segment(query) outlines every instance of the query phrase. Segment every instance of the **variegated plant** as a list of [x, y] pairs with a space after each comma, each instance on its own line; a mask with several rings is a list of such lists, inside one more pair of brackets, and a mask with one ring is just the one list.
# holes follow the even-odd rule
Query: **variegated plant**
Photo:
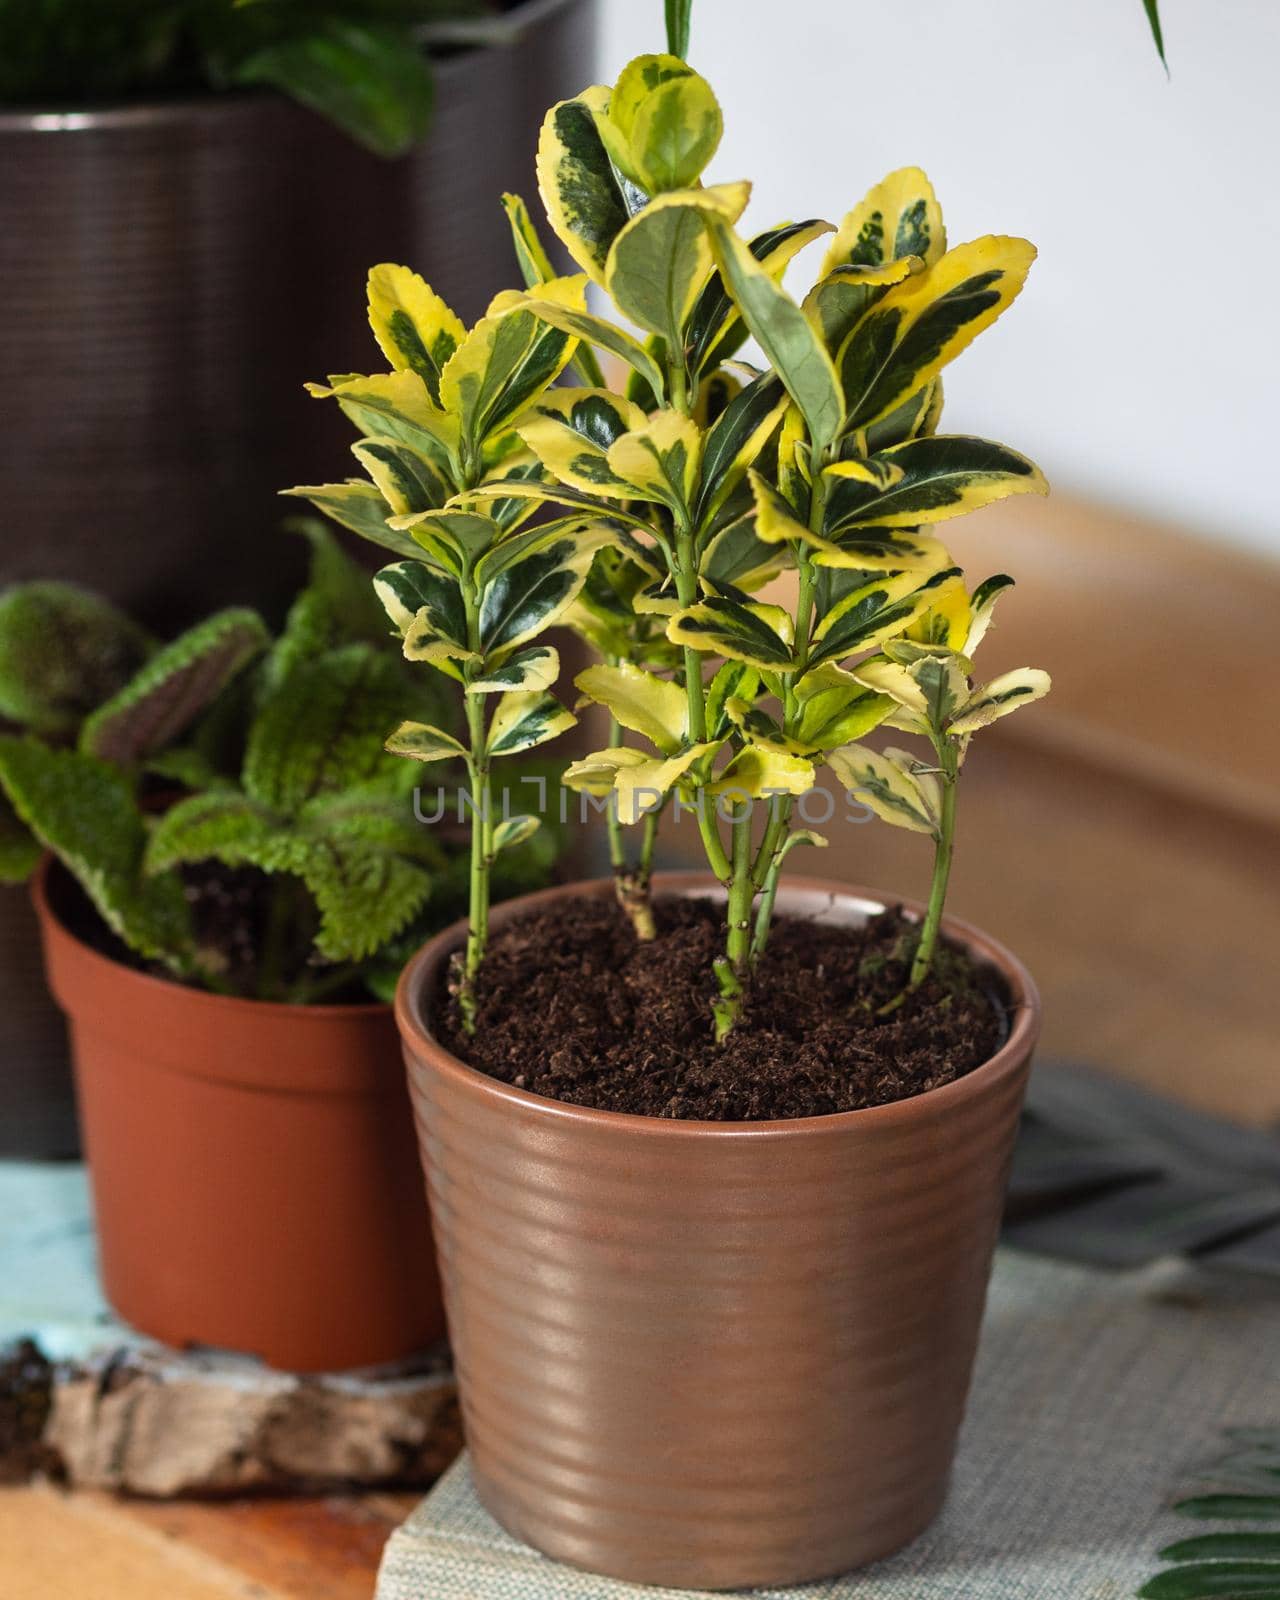
[[[738, 230], [750, 185], [701, 181], [721, 139], [721, 112], [709, 85], [677, 55], [635, 59], [611, 88], [597, 86], [551, 108], [543, 127], [536, 168], [547, 221], [581, 272], [559, 277], [522, 200], [505, 197], [526, 290], [501, 294], [471, 332], [407, 269], [381, 266], [370, 277], [370, 319], [393, 372], [332, 380], [326, 388], [364, 435], [353, 448], [369, 479], [296, 491], [403, 558], [376, 581], [408, 654], [460, 683], [469, 709], [466, 747], [432, 729], [402, 728], [390, 747], [425, 760], [465, 754], [477, 795], [471, 931], [461, 985], [465, 1016], [487, 932], [485, 874], [506, 825], [485, 820], [491, 758], [552, 736], [574, 719], [548, 693], [558, 664], [539, 634], [558, 619], [573, 624], [602, 657], [575, 684], [612, 719], [610, 744], [569, 768], [567, 784], [614, 800], [617, 827], [644, 826], [638, 864], [628, 868], [614, 838], [621, 897], [642, 936], [653, 934], [646, 887], [656, 816], [672, 800], [695, 809], [709, 865], [728, 893], [727, 946], [717, 965], [716, 1035], [733, 1027], [751, 968], [766, 946], [782, 862], [795, 844], [825, 842], [793, 824], [793, 805], [827, 763], [881, 815], [931, 833], [938, 842], [934, 889], [910, 979], [920, 983], [934, 951], [952, 845], [955, 781], [973, 729], [1049, 688], [1046, 675], [1026, 670], [973, 691], [968, 658], [1007, 579], [993, 579], [970, 596], [934, 525], [1010, 495], [1046, 492], [1041, 473], [1017, 452], [982, 438], [939, 434], [942, 371], [1018, 295], [1036, 252], [1025, 240], [991, 235], [948, 249], [939, 207], [924, 173], [906, 167], [879, 183], [840, 223], [786, 222], [745, 238]], [[793, 257], [829, 234], [816, 283], [798, 302], [780, 284]], [[926, 739], [928, 755], [870, 752], [860, 741], [883, 722]], [[788, 604], [756, 598], [759, 588], [789, 568]], [[529, 528], [525, 518], [542, 502], [558, 509], [556, 520]], [[738, 358], [750, 335], [766, 356], [763, 370]], [[588, 286], [611, 299], [618, 321], [588, 305]], [[769, 800], [767, 825], [753, 833], [752, 804]], [[610, 388], [601, 369], [610, 362], [626, 379]]]

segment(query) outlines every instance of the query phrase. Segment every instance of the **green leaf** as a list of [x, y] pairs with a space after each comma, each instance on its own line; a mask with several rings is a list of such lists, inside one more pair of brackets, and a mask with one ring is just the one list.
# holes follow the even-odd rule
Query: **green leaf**
[[335, 17], [317, 17], [308, 31], [288, 35], [252, 54], [232, 69], [232, 80], [243, 85], [269, 84], [333, 122], [370, 151], [388, 158], [404, 154], [424, 135], [430, 123], [433, 100], [432, 72], [410, 28], [359, 23]]
[[387, 513], [399, 516], [441, 508], [453, 496], [452, 484], [441, 475], [431, 459], [413, 446], [396, 438], [372, 436], [359, 441], [352, 446], [352, 452], [366, 471], [386, 503]]
[[438, 573], [421, 560], [410, 560], [383, 567], [373, 578], [373, 589], [398, 633], [406, 640], [411, 630], [419, 637], [436, 638], [456, 647], [455, 654], [468, 655], [466, 614], [462, 591], [458, 582], [447, 574]]
[[500, 700], [488, 730], [487, 749], [490, 757], [510, 756], [549, 741], [576, 725], [577, 719], [550, 694], [539, 691], [504, 694]]
[[38, 866], [42, 853], [41, 844], [20, 819], [4, 791], [0, 788], [0, 884], [18, 884], [24, 882]]
[[549, 223], [576, 262], [598, 283], [604, 284], [604, 268], [611, 243], [632, 215], [640, 210], [648, 197], [618, 173], [601, 139], [596, 117], [609, 106], [609, 90], [595, 85], [574, 98], [554, 104], [543, 121], [536, 161], [538, 184]]
[[1176, 1542], [1162, 1549], [1158, 1554], [1162, 1560], [1177, 1562], [1204, 1560], [1266, 1558], [1280, 1561], [1280, 1532], [1228, 1532], [1204, 1535]]
[[1158, 6], [1158, 0], [1143, 0], [1144, 8], [1158, 53], [1167, 70], [1167, 61], [1161, 21]]
[[743, 318], [805, 418], [814, 452], [821, 453], [839, 435], [844, 419], [844, 405], [835, 368], [821, 340], [807, 316], [781, 288], [733, 230], [715, 219], [709, 222], [717, 263]]
[[954, 736], [964, 736], [984, 727], [1024, 705], [1044, 697], [1052, 687], [1049, 674], [1039, 669], [1021, 668], [999, 675], [977, 690], [951, 720], [948, 731]]
[[119, 765], [132, 765], [170, 744], [219, 696], [230, 681], [272, 641], [259, 615], [245, 608], [234, 608], [213, 615], [152, 656], [128, 684], [84, 722], [79, 741], [82, 752]]
[[378, 344], [395, 370], [412, 370], [422, 378], [433, 401], [440, 404], [440, 376], [448, 361], [467, 334], [460, 319], [418, 274], [405, 267], [386, 262], [371, 269], [367, 287], [369, 319]]
[[895, 826], [936, 837], [939, 825], [930, 791], [922, 786], [910, 768], [910, 759], [903, 752], [879, 753], [861, 744], [853, 743], [831, 751], [826, 759], [836, 777], [851, 794], [881, 819]]
[[609, 447], [628, 432], [645, 426], [647, 419], [640, 407], [607, 390], [566, 388], [548, 392], [532, 407], [519, 428], [520, 437], [554, 479], [589, 495], [602, 494], [629, 498], [629, 487], [610, 468], [607, 457]]
[[733, 183], [703, 189], [677, 190], [657, 196], [619, 232], [608, 254], [605, 284], [622, 314], [665, 340], [669, 348], [679, 350], [685, 345], [685, 327], [700, 292], [712, 270], [712, 253], [703, 217], [714, 214], [731, 225], [741, 215], [749, 196], [749, 184]]
[[161, 961], [180, 974], [192, 968], [195, 952], [189, 913], [180, 880], [172, 875], [150, 880], [142, 875], [147, 830], [130, 781], [114, 766], [75, 751], [51, 751], [35, 740], [5, 736], [0, 737], [0, 784], [18, 816], [48, 850], [54, 852], [83, 887], [106, 925], [143, 959]]
[[1148, 1581], [1137, 1593], [1141, 1600], [1210, 1600], [1214, 1597], [1223, 1597], [1227, 1600], [1243, 1600], [1247, 1597], [1262, 1597], [1266, 1600], [1276, 1600], [1280, 1595], [1280, 1562], [1248, 1561], [1191, 1563], [1171, 1569]]
[[307, 584], [293, 601], [280, 637], [268, 659], [268, 675], [276, 679], [296, 658], [315, 656], [341, 644], [353, 642], [381, 642], [386, 636], [385, 620], [367, 571], [345, 552], [326, 524], [313, 518], [295, 517], [286, 522], [286, 529], [305, 538], [311, 546]]
[[511, 230], [513, 246], [522, 278], [528, 288], [535, 288], [557, 276], [524, 200], [519, 195], [503, 192], [501, 202]]
[[58, 737], [75, 734], [85, 716], [114, 695], [134, 675], [154, 647], [150, 636], [108, 601], [72, 585], [50, 580], [13, 586], [0, 595], [0, 716], [42, 735]]
[[754, 380], [736, 394], [708, 431], [706, 437], [695, 517], [698, 528], [705, 530], [760, 456], [780, 422], [788, 401], [787, 393], [775, 375], [770, 372]]
[[828, 607], [820, 608], [821, 619], [815, 630], [816, 647], [810, 653], [810, 665], [815, 667], [827, 661], [836, 661], [853, 654], [869, 650], [903, 632], [929, 608], [939, 588], [957, 575], [958, 569], [948, 568], [923, 578], [916, 572], [878, 575], [864, 582], [864, 573], [850, 574], [854, 582]]
[[504, 819], [497, 823], [494, 829], [492, 845], [495, 855], [504, 850], [512, 848], [531, 838], [540, 828], [540, 819], [532, 815], [521, 815]]
[[242, 780], [248, 796], [288, 816], [318, 794], [369, 781], [388, 771], [383, 748], [387, 733], [406, 712], [408, 692], [394, 658], [367, 645], [349, 645], [314, 660], [300, 661], [265, 695], [250, 730]]
[[1188, 1498], [1177, 1502], [1173, 1508], [1179, 1515], [1201, 1519], [1226, 1520], [1265, 1520], [1280, 1519], [1280, 1495], [1254, 1495], [1213, 1494]]
[[703, 444], [702, 434], [694, 421], [677, 410], [669, 409], [657, 412], [640, 427], [616, 440], [607, 451], [607, 465], [616, 478], [629, 486], [631, 497], [664, 504], [680, 519], [687, 519], [699, 483]]
[[823, 278], [845, 267], [879, 267], [897, 260], [915, 257], [930, 266], [945, 254], [946, 236], [941, 211], [927, 175], [917, 167], [904, 167], [891, 173], [877, 185], [844, 217], [822, 264], [821, 274]]
[[558, 678], [560, 666], [559, 654], [553, 647], [542, 645], [535, 645], [518, 651], [504, 662], [468, 684], [466, 690], [468, 694], [540, 690], [550, 688]]

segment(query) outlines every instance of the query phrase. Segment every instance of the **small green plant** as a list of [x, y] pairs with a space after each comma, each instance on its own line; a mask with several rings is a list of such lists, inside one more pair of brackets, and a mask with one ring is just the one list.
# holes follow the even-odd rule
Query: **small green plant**
[[[1025, 240], [991, 235], [948, 249], [940, 208], [923, 172], [905, 167], [880, 183], [840, 222], [785, 222], [745, 238], [736, 229], [751, 192], [747, 182], [702, 183], [721, 138], [721, 111], [707, 82], [675, 54], [633, 60], [612, 88], [595, 86], [547, 113], [537, 156], [538, 185], [550, 225], [581, 271], [559, 277], [521, 199], [504, 197], [526, 291], [502, 293], [470, 332], [407, 268], [381, 265], [369, 277], [370, 322], [393, 371], [312, 388], [337, 400], [364, 437], [352, 447], [368, 478], [297, 490], [339, 521], [405, 557], [375, 580], [409, 657], [447, 673], [461, 687], [468, 714], [466, 748], [432, 728], [403, 727], [388, 747], [426, 761], [464, 752], [476, 798], [470, 935], [460, 980], [463, 1018], [474, 1017], [473, 983], [487, 940], [489, 763], [512, 728], [521, 744], [550, 738], [574, 720], [548, 693], [558, 666], [539, 634], [557, 620], [574, 625], [602, 659], [577, 677], [576, 688], [610, 717], [611, 743], [570, 767], [564, 782], [612, 804], [611, 852], [622, 902], [642, 938], [654, 934], [647, 887], [657, 818], [669, 804], [695, 812], [710, 868], [727, 892], [726, 948], [716, 963], [715, 1036], [733, 1028], [753, 969], [766, 949], [781, 867], [793, 847], [825, 841], [796, 822], [796, 805], [825, 765], [885, 820], [928, 833], [936, 843], [933, 885], [906, 992], [921, 985], [934, 957], [953, 848], [958, 776], [974, 731], [1048, 691], [1046, 674], [1026, 668], [975, 689], [970, 658], [1009, 579], [992, 578], [971, 596], [935, 525], [1008, 496], [1047, 491], [1028, 459], [988, 439], [939, 433], [942, 370], [1017, 297], [1036, 252]], [[831, 236], [814, 285], [799, 303], [780, 284], [790, 261], [822, 236]], [[868, 749], [862, 739], [884, 723], [925, 740], [921, 754]], [[790, 571], [787, 603], [756, 598], [763, 583]], [[643, 826], [637, 863], [627, 863], [618, 829]], [[587, 306], [589, 284], [614, 302], [616, 323]], [[525, 517], [540, 502], [560, 509], [556, 521], [530, 528]], [[769, 363], [763, 370], [740, 358], [752, 335]], [[688, 32], [688, 6], [670, 7], [675, 36]], [[604, 361], [627, 374], [616, 389], [601, 380]]]
[[0, 104], [81, 104], [126, 97], [259, 85], [271, 86], [328, 118], [359, 142], [382, 155], [400, 155], [427, 131], [433, 102], [433, 80], [422, 37], [424, 25], [453, 22], [458, 40], [458, 19], [473, 19], [478, 27], [486, 7], [471, 0], [110, 0], [0, 0]]
[[[63, 584], [37, 582], [0, 595], [0, 716], [12, 730], [0, 735], [0, 873], [11, 882], [29, 874], [44, 848], [53, 851], [83, 887], [103, 921], [136, 955], [183, 980], [219, 991], [300, 1002], [341, 992], [389, 994], [405, 950], [454, 912], [465, 854], [416, 819], [405, 766], [382, 749], [388, 723], [435, 709], [424, 685], [384, 650], [385, 622], [366, 578], [317, 523], [303, 525], [312, 545], [312, 576], [275, 641], [252, 610], [225, 610], [163, 647], [103, 600]], [[240, 885], [241, 922], [206, 927], [197, 890], [215, 864], [249, 880]], [[525, 852], [512, 887], [538, 881], [537, 860]]]

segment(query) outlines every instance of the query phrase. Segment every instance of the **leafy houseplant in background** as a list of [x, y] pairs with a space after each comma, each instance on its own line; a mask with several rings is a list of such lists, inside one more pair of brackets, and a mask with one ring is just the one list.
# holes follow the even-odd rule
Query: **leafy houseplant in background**
[[[937, 533], [944, 519], [1046, 485], [1034, 465], [1002, 444], [939, 430], [942, 369], [1013, 302], [1035, 255], [1026, 241], [993, 235], [948, 248], [937, 198], [918, 168], [893, 172], [844, 218], [738, 233], [750, 186], [701, 181], [720, 139], [720, 110], [708, 84], [675, 55], [644, 57], [548, 113], [537, 154], [548, 223], [582, 272], [558, 278], [523, 201], [506, 199], [526, 289], [501, 293], [470, 329], [409, 269], [382, 265], [369, 276], [369, 320], [392, 370], [314, 386], [355, 424], [364, 477], [295, 491], [398, 557], [374, 581], [411, 661], [452, 681], [466, 708], [466, 735], [411, 719], [387, 747], [426, 764], [464, 755], [476, 800], [468, 923], [431, 942], [406, 969], [397, 1000], [449, 1296], [473, 1469], [481, 1495], [507, 1527], [556, 1557], [635, 1581], [718, 1588], [804, 1581], [876, 1558], [918, 1533], [941, 1504], [968, 1382], [1010, 1150], [1039, 1016], [1034, 987], [1014, 957], [976, 930], [943, 920], [961, 773], [974, 732], [1048, 691], [1034, 668], [975, 683], [973, 658], [1007, 578], [968, 587]], [[645, 888], [647, 840], [618, 879], [488, 909], [494, 757], [569, 725], [544, 629], [573, 622], [604, 657], [575, 686], [610, 714], [615, 741], [571, 767], [565, 782], [615, 807], [620, 829], [694, 816], [711, 870]], [[933, 839], [929, 904], [890, 910], [883, 899], [780, 873], [794, 846], [820, 844], [801, 808], [824, 764], [869, 811]], [[794, 255], [829, 235], [814, 287], [797, 303], [779, 282]], [[593, 283], [638, 334], [587, 305]], [[738, 357], [750, 333], [769, 362], [762, 371]], [[622, 364], [625, 386], [601, 382], [602, 359]], [[866, 742], [887, 727], [914, 747]]]
[[[435, 704], [381, 646], [385, 628], [366, 576], [312, 523], [312, 577], [275, 641], [252, 610], [222, 611], [164, 647], [102, 599], [57, 583], [22, 585], [0, 597], [0, 710], [25, 732], [0, 735], [6, 873], [33, 871], [43, 848], [58, 860], [36, 878], [51, 984], [72, 1022], [107, 1294], [126, 1319], [173, 1344], [197, 1342], [254, 1351], [284, 1368], [341, 1367], [408, 1354], [438, 1334], [440, 1315], [390, 1012], [373, 998], [388, 992], [408, 944], [450, 917], [466, 862], [441, 831], [416, 822], [402, 764], [382, 751], [385, 721]], [[525, 849], [520, 883], [537, 882], [543, 861]]]
[[[583, 81], [592, 60], [595, 0], [479, 0], [457, 18], [429, 0], [369, 4], [144, 0], [102, 6], [79, 0], [0, 0], [0, 214], [22, 221], [0, 232], [0, 342], [24, 379], [25, 403], [9, 421], [0, 485], [10, 524], [25, 534], [5, 541], [0, 586], [38, 578], [70, 581], [100, 592], [152, 627], [172, 632], [216, 607], [249, 601], [278, 622], [301, 575], [274, 537], [273, 494], [280, 484], [313, 475], [327, 448], [323, 413], [297, 394], [296, 374], [356, 365], [364, 334], [349, 288], [377, 256], [422, 260], [461, 303], [479, 308], [497, 287], [506, 224], [473, 194], [468, 175], [478, 160], [499, 184], [518, 185], [543, 104]], [[0, 1150], [12, 1154], [71, 1154], [75, 1147], [63, 1028], [40, 983], [35, 930], [25, 895], [0, 890], [0, 1050], [16, 1064], [0, 1085]], [[306, 105], [315, 102], [383, 148], [412, 139], [407, 154], [388, 160]], [[427, 17], [429, 69], [398, 42]]]

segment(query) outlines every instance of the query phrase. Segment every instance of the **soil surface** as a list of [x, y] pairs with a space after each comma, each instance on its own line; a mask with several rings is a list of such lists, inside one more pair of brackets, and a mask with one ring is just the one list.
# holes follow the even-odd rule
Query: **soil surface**
[[1006, 1015], [1000, 996], [960, 949], [942, 947], [927, 982], [895, 1012], [879, 1017], [877, 1010], [903, 989], [916, 936], [914, 925], [893, 908], [858, 929], [791, 917], [777, 920], [738, 1023], [722, 1046], [711, 1035], [712, 961], [723, 949], [723, 910], [709, 901], [664, 900], [657, 903], [658, 938], [642, 944], [611, 899], [569, 900], [508, 925], [494, 935], [478, 981], [479, 1022], [474, 1036], [463, 1036], [455, 1002], [448, 1000], [441, 1040], [460, 1058], [506, 1083], [561, 1101], [617, 1111], [672, 1118], [752, 1121], [828, 1114], [901, 1100], [951, 1081], [990, 1058], [1007, 1034]]

